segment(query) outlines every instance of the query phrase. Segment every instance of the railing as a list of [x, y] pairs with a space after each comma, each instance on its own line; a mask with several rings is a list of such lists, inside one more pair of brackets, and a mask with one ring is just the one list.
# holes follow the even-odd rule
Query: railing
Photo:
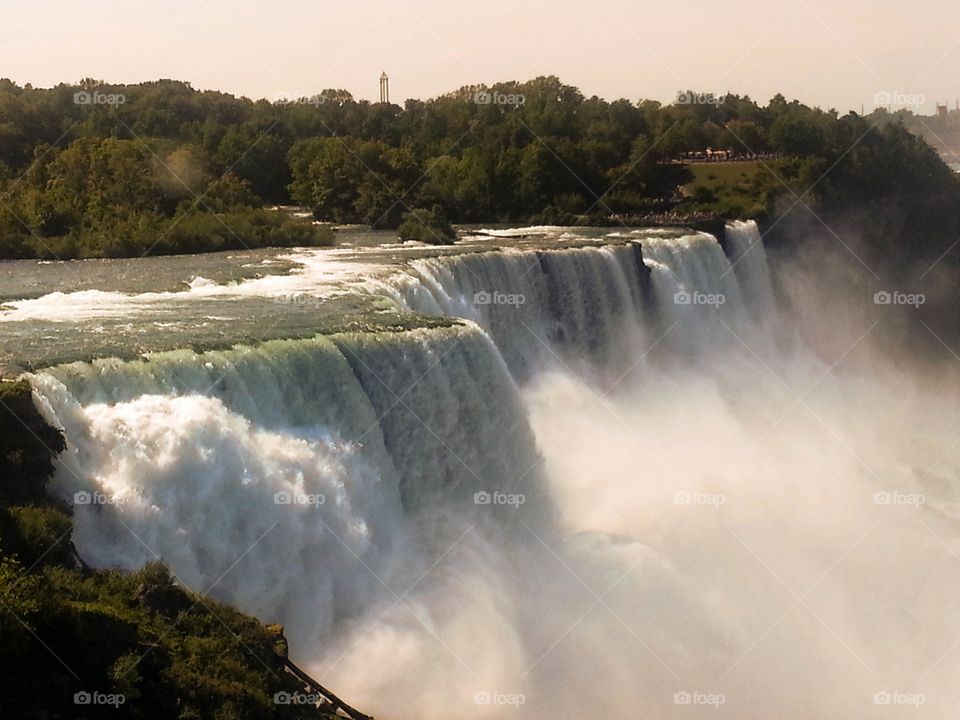
[[698, 152], [682, 153], [676, 158], [669, 160], [669, 164], [688, 164], [709, 163], [754, 162], [764, 160], [772, 160], [782, 157], [777, 153], [768, 153], [738, 154], [727, 151], [710, 151], [706, 152]]

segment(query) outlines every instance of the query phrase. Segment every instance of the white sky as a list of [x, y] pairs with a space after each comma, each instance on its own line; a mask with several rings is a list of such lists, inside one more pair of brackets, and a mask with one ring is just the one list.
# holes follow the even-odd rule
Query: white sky
[[775, 91], [823, 107], [871, 110], [877, 93], [925, 96], [919, 111], [932, 112], [936, 100], [954, 103], [960, 95], [960, 1], [922, 0], [910, 4], [885, 0], [802, 0], [773, 3], [756, 0], [536, 0], [344, 0], [340, 2], [219, 0], [0, 0], [0, 76], [42, 87], [92, 77], [112, 82], [134, 82], [165, 77], [190, 81], [195, 87], [269, 98], [310, 94], [326, 87], [345, 88], [359, 98], [376, 99], [381, 69], [391, 76], [391, 100], [432, 97], [466, 84], [556, 75], [589, 95], [670, 101], [681, 88], [716, 93], [732, 90], [765, 102]]

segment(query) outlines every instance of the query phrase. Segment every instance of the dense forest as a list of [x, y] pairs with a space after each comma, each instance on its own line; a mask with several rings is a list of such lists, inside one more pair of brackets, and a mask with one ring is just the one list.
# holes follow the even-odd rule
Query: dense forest
[[[839, 115], [775, 97], [764, 107], [746, 97], [680, 93], [675, 104], [592, 98], [551, 76], [525, 82], [465, 87], [430, 101], [408, 100], [404, 106], [355, 100], [344, 90], [325, 90], [311, 97], [253, 101], [218, 92], [193, 90], [188, 83], [168, 80], [132, 85], [111, 85], [91, 80], [41, 90], [0, 79], [0, 257], [81, 257], [173, 253], [269, 245], [306, 245], [332, 242], [330, 230], [273, 207], [294, 204], [308, 208], [317, 220], [397, 229], [406, 220], [405, 238], [425, 227], [437, 241], [450, 241], [449, 223], [541, 221], [575, 223], [639, 222], [651, 212], [714, 213], [727, 217], [771, 215], [785, 196], [803, 197], [803, 206], [828, 211], [896, 196], [901, 201], [955, 195], [958, 183], [934, 152], [892, 116]], [[708, 149], [741, 160], [760, 155], [754, 172], [742, 173], [724, 190], [693, 184], [692, 154], [706, 158]]]

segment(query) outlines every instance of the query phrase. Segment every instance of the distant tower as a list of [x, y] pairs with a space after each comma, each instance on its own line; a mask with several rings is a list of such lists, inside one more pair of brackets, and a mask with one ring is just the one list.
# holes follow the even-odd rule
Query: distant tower
[[380, 79], [380, 103], [389, 103], [389, 79], [386, 73], [382, 72]]
[[945, 104], [942, 105], [938, 103], [937, 106], [937, 112], [938, 116], [942, 118], [946, 118], [948, 113], [948, 106]]

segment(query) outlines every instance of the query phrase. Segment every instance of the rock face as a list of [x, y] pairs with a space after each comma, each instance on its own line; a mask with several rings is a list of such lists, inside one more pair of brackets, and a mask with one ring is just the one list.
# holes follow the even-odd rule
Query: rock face
[[28, 504], [44, 504], [48, 501], [44, 493], [45, 487], [53, 469], [53, 459], [65, 446], [61, 433], [46, 424], [34, 406], [31, 388], [25, 381], [12, 382], [0, 381], [0, 502], [5, 506]]

